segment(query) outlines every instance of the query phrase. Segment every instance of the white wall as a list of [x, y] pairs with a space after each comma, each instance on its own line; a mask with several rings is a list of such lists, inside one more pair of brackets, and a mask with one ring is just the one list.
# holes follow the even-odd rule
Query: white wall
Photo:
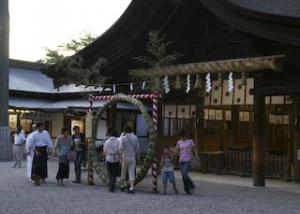
[[52, 120], [51, 137], [55, 137], [55, 138], [61, 134], [61, 130], [63, 127], [63, 121], [64, 117], [63, 113], [52, 113], [51, 116]]
[[[103, 120], [101, 119], [99, 120], [98, 121], [97, 131], [96, 140], [97, 138], [96, 143], [98, 146], [103, 144], [103, 141], [102, 141], [106, 136], [107, 129], [106, 120]], [[106, 118], [106, 113], [105, 114], [104, 112], [103, 117]]]

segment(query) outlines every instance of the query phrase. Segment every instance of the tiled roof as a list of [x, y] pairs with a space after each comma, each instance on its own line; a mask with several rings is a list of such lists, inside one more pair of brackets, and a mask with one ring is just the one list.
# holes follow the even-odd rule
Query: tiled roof
[[39, 70], [35, 68], [29, 69], [31, 68], [26, 68], [16, 67], [13, 65], [11, 65], [15, 67], [10, 67], [9, 74], [9, 89], [11, 90], [20, 91], [44, 93], [70, 93], [83, 92], [96, 91], [98, 90], [93, 87], [86, 87], [82, 85], [76, 86], [75, 84], [65, 85], [59, 88], [55, 88], [53, 83], [53, 79], [48, 77]]
[[243, 7], [253, 10], [259, 11], [265, 13], [274, 14], [292, 17], [300, 17], [300, 1], [298, 0], [227, 0], [229, 1]]

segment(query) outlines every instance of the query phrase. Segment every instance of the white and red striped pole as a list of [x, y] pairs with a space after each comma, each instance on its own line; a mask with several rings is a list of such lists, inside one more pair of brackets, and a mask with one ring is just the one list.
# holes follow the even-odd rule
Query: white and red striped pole
[[[156, 96], [153, 96], [152, 103], [152, 119], [155, 131], [157, 132], [158, 128], [158, 96], [156, 93]], [[157, 158], [158, 157], [154, 156], [152, 164], [152, 187], [153, 193], [158, 193], [157, 186]]]

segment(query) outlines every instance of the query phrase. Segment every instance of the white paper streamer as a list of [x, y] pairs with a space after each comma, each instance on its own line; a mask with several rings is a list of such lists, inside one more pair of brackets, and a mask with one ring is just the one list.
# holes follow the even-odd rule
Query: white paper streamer
[[187, 75], [187, 84], [186, 93], [189, 93], [191, 89], [191, 83], [190, 79], [190, 75], [191, 74]]
[[233, 74], [234, 73], [230, 72], [228, 78], [228, 87], [227, 91], [230, 92], [234, 89]]
[[113, 92], [115, 95], [116, 91], [116, 86], [117, 85], [113, 84]]
[[104, 89], [102, 86], [99, 86], [99, 93], [102, 93]]
[[211, 90], [212, 88], [211, 77], [209, 72], [206, 76], [206, 92], [208, 92], [208, 94]]
[[169, 93], [170, 89], [169, 84], [168, 76], [165, 76], [163, 79], [163, 83], [164, 89], [166, 94]]
[[134, 89], [133, 84], [131, 81], [130, 88], [131, 93]]
[[142, 86], [142, 90], [145, 90], [145, 87], [146, 83], [147, 82], [143, 81]]

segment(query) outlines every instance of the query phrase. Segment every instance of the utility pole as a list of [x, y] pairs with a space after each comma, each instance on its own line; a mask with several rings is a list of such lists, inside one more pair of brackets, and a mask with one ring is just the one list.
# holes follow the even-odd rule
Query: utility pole
[[8, 78], [9, 72], [9, 0], [0, 0], [0, 161], [4, 161], [11, 160], [12, 156], [11, 148], [12, 148], [10, 140], [10, 134], [8, 126], [8, 106], [9, 90], [8, 86], [9, 82], [9, 76]]

